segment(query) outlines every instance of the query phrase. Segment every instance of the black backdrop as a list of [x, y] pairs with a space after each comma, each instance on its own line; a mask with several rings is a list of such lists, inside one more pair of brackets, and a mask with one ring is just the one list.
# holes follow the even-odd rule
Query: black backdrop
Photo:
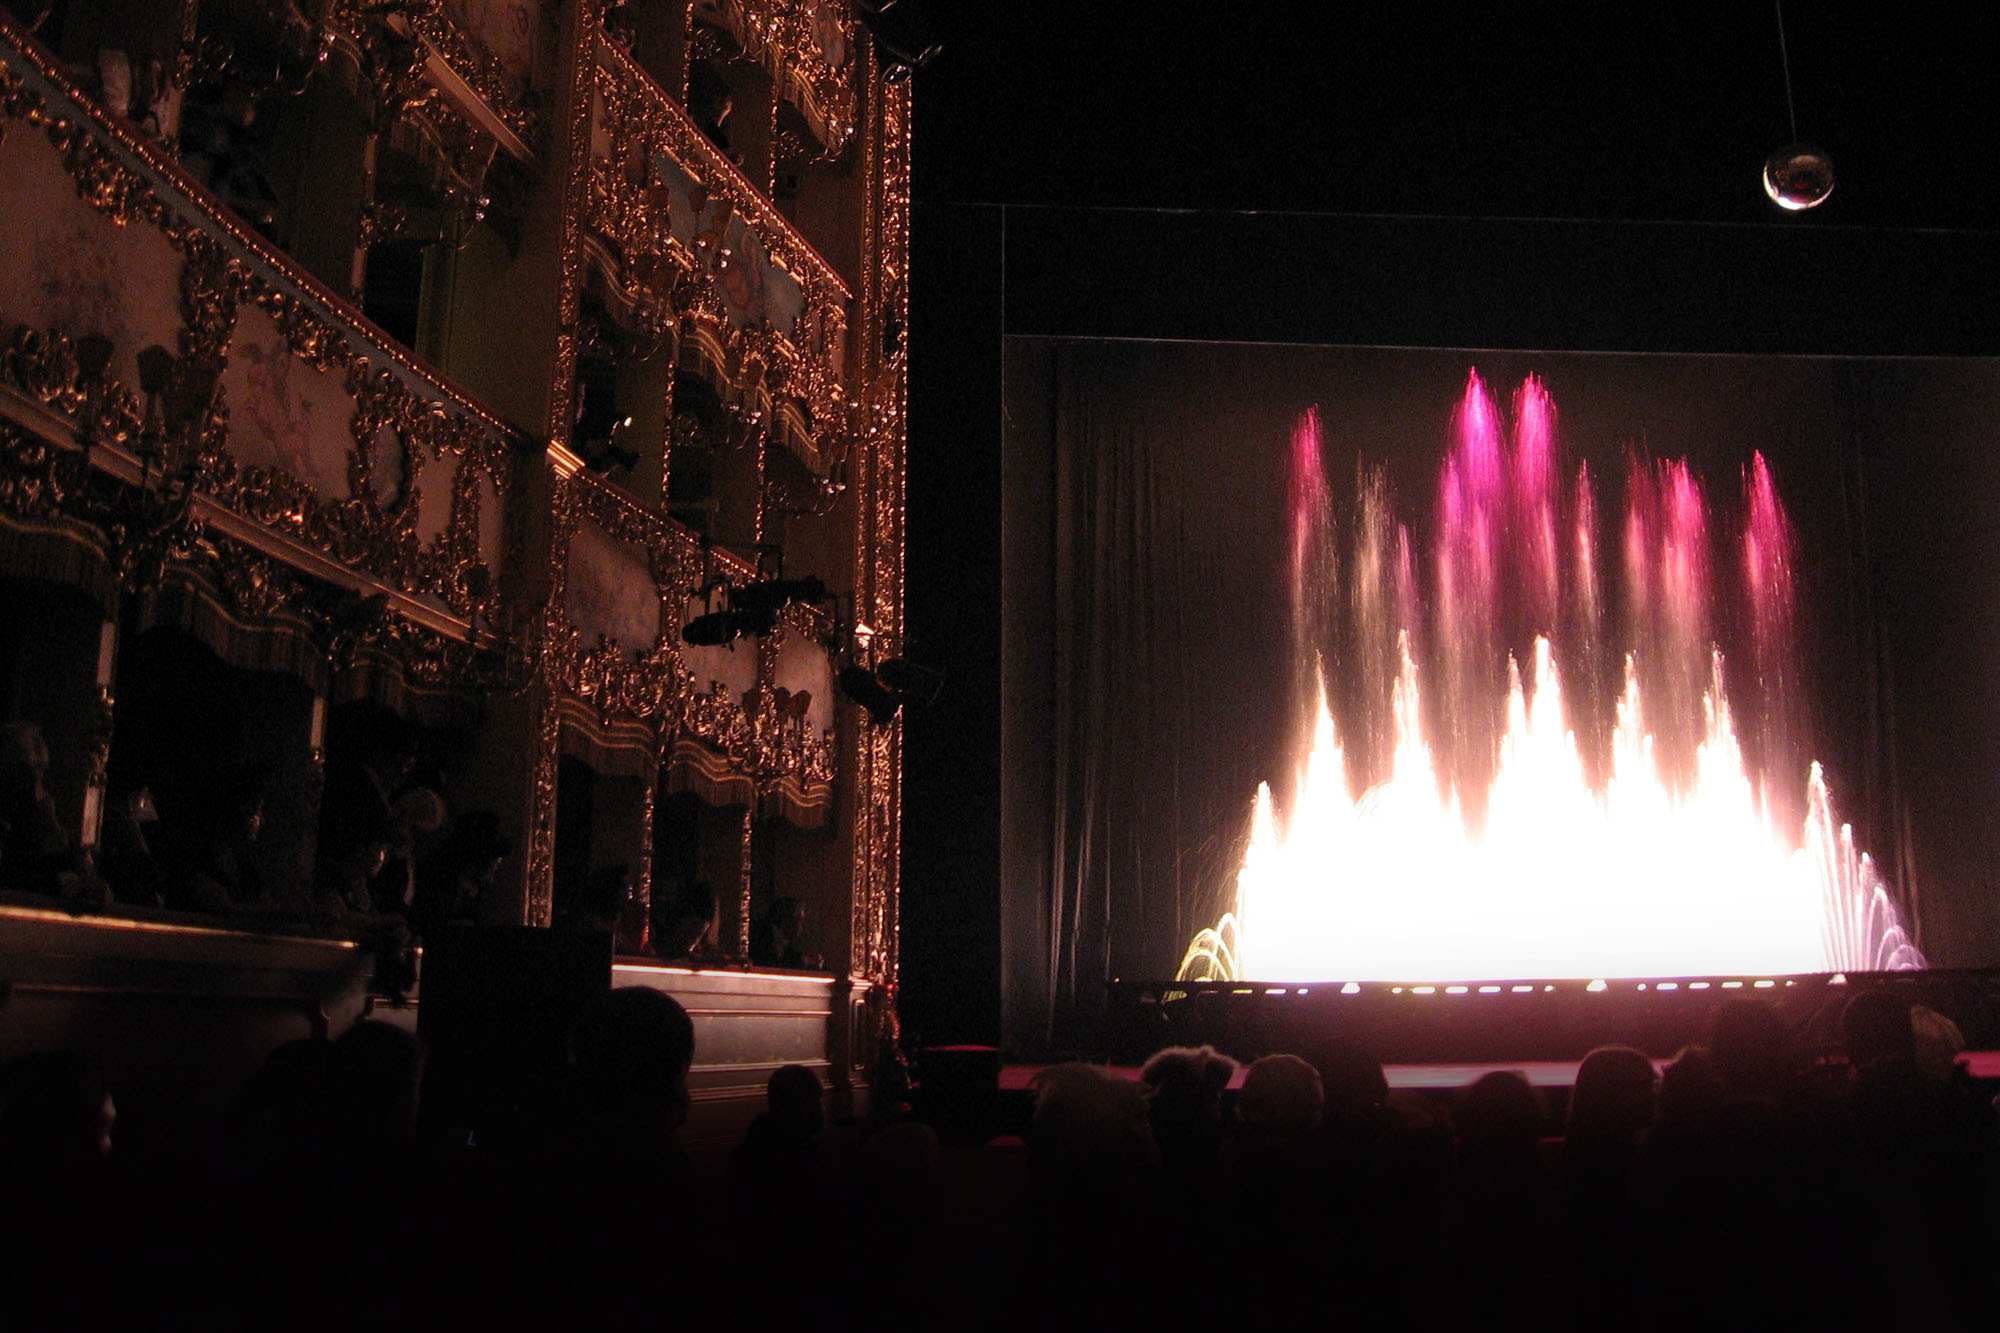
[[2000, 513], [2000, 363], [1949, 361], [1403, 350], [1015, 337], [1007, 341], [1002, 485], [1001, 852], [1008, 1045], [1020, 1049], [1087, 1049], [1110, 977], [1169, 978], [1194, 930], [1215, 920], [1227, 902], [1256, 783], [1289, 771], [1286, 466], [1290, 429], [1306, 406], [1320, 407], [1337, 506], [1360, 457], [1386, 466], [1421, 555], [1453, 409], [1474, 366], [1504, 408], [1525, 375], [1540, 374], [1556, 401], [1563, 445], [1591, 465], [1608, 525], [1622, 500], [1621, 456], [1628, 445], [1694, 462], [1718, 511], [1734, 507], [1741, 467], [1762, 449], [1798, 528], [1813, 751], [1827, 763], [1839, 809], [1892, 875], [1916, 888], [1925, 946], [1937, 962], [1980, 965], [2000, 958], [1993, 927], [2000, 778], [1987, 761], [2000, 738], [2000, 546], [1992, 516]]

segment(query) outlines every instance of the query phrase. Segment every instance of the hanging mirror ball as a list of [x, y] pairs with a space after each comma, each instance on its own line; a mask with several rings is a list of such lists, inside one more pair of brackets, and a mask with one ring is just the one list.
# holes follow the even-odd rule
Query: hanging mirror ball
[[1831, 161], [1823, 152], [1811, 146], [1795, 143], [1779, 149], [1768, 157], [1763, 167], [1763, 181], [1766, 192], [1775, 203], [1788, 211], [1801, 211], [1815, 207], [1829, 197], [1834, 185], [1834, 174]]

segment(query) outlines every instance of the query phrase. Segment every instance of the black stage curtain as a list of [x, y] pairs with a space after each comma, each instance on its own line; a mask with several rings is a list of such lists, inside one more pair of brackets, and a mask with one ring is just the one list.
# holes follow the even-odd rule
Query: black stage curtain
[[1992, 903], [2000, 898], [2000, 790], [1987, 757], [2000, 748], [2000, 693], [1990, 686], [2000, 638], [2000, 552], [1990, 515], [2000, 511], [2000, 363], [1978, 360], [1916, 362], [1465, 352], [1013, 338], [1006, 343], [1002, 518], [1002, 854], [1003, 1041], [1016, 1052], [1090, 1051], [1100, 1036], [1107, 980], [1171, 978], [1192, 935], [1228, 906], [1258, 781], [1287, 796], [1295, 692], [1287, 591], [1287, 443], [1301, 412], [1321, 407], [1335, 508], [1349, 504], [1359, 462], [1384, 466], [1421, 560], [1453, 408], [1476, 366], [1504, 409], [1527, 374], [1540, 374], [1556, 401], [1565, 447], [1591, 464], [1601, 508], [1617, 510], [1625, 449], [1690, 458], [1725, 505], [1753, 449], [1769, 457], [1802, 540], [1814, 752], [1827, 763], [1841, 810], [1882, 862], [1919, 883], [1931, 959], [1971, 966], [2000, 960]]

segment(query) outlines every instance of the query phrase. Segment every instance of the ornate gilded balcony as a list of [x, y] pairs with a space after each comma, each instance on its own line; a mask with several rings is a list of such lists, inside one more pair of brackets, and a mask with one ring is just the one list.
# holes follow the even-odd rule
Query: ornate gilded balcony
[[731, 34], [744, 54], [764, 67], [782, 96], [793, 105], [819, 143], [822, 157], [834, 157], [846, 147], [856, 128], [856, 35], [851, 6], [841, 0], [696, 0], [694, 16]]
[[740, 586], [757, 580], [752, 565], [699, 543], [684, 527], [649, 510], [587, 471], [573, 469], [558, 493], [554, 519], [560, 538], [549, 628], [543, 646], [543, 659], [567, 697], [588, 710], [568, 715], [599, 745], [616, 749], [622, 735], [650, 750], [659, 736], [676, 738], [666, 764], [688, 766], [704, 788], [734, 803], [754, 805], [810, 826], [825, 822], [833, 773], [833, 673], [824, 642], [833, 627], [823, 609], [794, 604], [784, 608], [772, 635], [702, 648], [682, 641], [681, 629], [723, 585]]
[[521, 436], [381, 333], [198, 185], [161, 145], [79, 93], [57, 62], [0, 22], [0, 194], [11, 200], [9, 245], [21, 261], [0, 267], [0, 417], [6, 514], [26, 543], [74, 548], [72, 583], [112, 578], [129, 593], [180, 585], [233, 625], [284, 626], [321, 660], [383, 653], [452, 684], [494, 679], [495, 626], [506, 625], [507, 511], [530, 455]]
[[408, 109], [442, 120], [460, 117], [473, 123], [506, 151], [523, 159], [541, 155], [547, 129], [541, 112], [552, 55], [542, 5], [531, 0], [407, 0], [390, 6], [365, 0], [336, 0], [328, 19], [334, 31], [372, 66], [384, 72], [383, 88], [401, 95]]
[[851, 425], [845, 363], [850, 292], [831, 266], [623, 50], [602, 41], [589, 173], [587, 221], [607, 284], [640, 332], [677, 334], [684, 354], [703, 369], [740, 425], [765, 430], [823, 478], [844, 449]]

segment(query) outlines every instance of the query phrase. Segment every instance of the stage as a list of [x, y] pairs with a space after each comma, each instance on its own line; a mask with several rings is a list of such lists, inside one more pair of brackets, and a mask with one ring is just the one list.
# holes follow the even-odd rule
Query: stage
[[1771, 1003], [1792, 1027], [1808, 1057], [1831, 1052], [1839, 1046], [1839, 1016], [1849, 997], [1866, 989], [1887, 988], [1952, 1020], [1972, 1050], [2000, 1050], [2000, 969], [1929, 969], [1878, 973], [1689, 977], [1265, 984], [1242, 982], [1113, 982], [1107, 998], [1105, 1055], [1115, 1064], [1137, 1064], [1162, 1046], [1209, 1044], [1243, 1061], [1283, 1050], [1308, 1055], [1331, 1041], [1350, 1042], [1384, 1063], [1413, 1069], [1473, 1064], [1482, 1068], [1573, 1063], [1600, 1045], [1631, 1045], [1662, 1061], [1703, 1038], [1719, 1003], [1749, 997]]
[[[1574, 1084], [1579, 1061], [1527, 1061], [1500, 1064], [1475, 1062], [1384, 1065], [1384, 1074], [1391, 1090], [1446, 1093], [1465, 1088], [1487, 1073], [1499, 1068], [1520, 1074], [1534, 1087], [1548, 1091], [1567, 1092]], [[998, 1087], [1003, 1096], [1031, 1093], [1040, 1074], [1051, 1066], [1044, 1064], [1008, 1064], [1001, 1067]], [[2000, 1088], [2000, 1050], [1967, 1051], [1959, 1060], [1975, 1081]], [[1108, 1066], [1114, 1073], [1137, 1080], [1140, 1071], [1138, 1066]], [[1231, 1092], [1239, 1088], [1245, 1071], [1240, 1068], [1229, 1084]], [[1655, 1060], [1656, 1067], [1662, 1069], [1671, 1061]]]

